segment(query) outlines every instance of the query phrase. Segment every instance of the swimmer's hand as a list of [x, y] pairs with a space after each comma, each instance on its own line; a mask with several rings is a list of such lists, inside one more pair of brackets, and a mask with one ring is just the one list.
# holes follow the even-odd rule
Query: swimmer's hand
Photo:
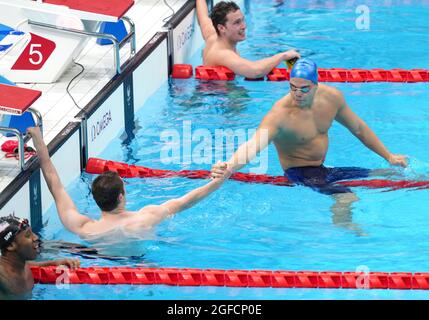
[[398, 166], [407, 167], [408, 164], [407, 157], [403, 155], [400, 155], [390, 154], [389, 158], [387, 159], [390, 164], [393, 165]]
[[80, 261], [77, 259], [61, 259], [57, 260], [51, 261], [53, 266], [60, 266], [62, 265], [67, 267], [71, 269], [76, 269], [80, 267]]
[[28, 133], [31, 137], [35, 138], [39, 138], [40, 137], [41, 139], [41, 132], [39, 127], [29, 127], [27, 130], [27, 135]]
[[300, 54], [296, 51], [294, 50], [291, 50], [284, 52], [284, 60], [287, 61], [293, 59], [297, 59], [301, 58]]
[[232, 172], [231, 171], [228, 167], [228, 165], [226, 162], [220, 163], [222, 162], [219, 162], [214, 165], [213, 166], [211, 170], [211, 178], [216, 179], [226, 180], [227, 179], [231, 176]]

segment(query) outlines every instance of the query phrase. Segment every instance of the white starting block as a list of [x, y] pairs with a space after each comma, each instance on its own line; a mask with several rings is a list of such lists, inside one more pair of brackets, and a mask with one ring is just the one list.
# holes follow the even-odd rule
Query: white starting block
[[[24, 112], [29, 111], [36, 117], [37, 121], [36, 125], [42, 129], [42, 118], [40, 113], [35, 109], [31, 108], [31, 105], [41, 96], [42, 92], [30, 89], [22, 88], [16, 86], [4, 84], [0, 84], [0, 114], [22, 115]], [[25, 144], [31, 137], [21, 133], [20, 131], [14, 128], [4, 127], [0, 127], [0, 132], [6, 132], [14, 134], [18, 140], [18, 154], [21, 171], [25, 169], [25, 155], [24, 148]]]
[[[0, 52], [0, 73], [12, 81], [20, 83], [51, 83], [56, 81], [63, 73], [73, 60], [80, 54], [90, 37], [101, 38], [111, 40], [115, 46], [114, 59], [117, 73], [121, 72], [119, 49], [127, 43], [131, 44], [131, 56], [135, 55], [135, 27], [133, 22], [123, 15], [134, 5], [134, 0], [46, 0], [42, 1], [24, 0], [0, 0], [0, 23], [26, 33], [19, 35], [10, 34], [3, 39], [0, 44], [6, 49]], [[103, 22], [117, 22], [121, 20], [127, 22], [130, 27], [130, 33], [120, 42], [112, 35], [97, 32], [99, 25]]]

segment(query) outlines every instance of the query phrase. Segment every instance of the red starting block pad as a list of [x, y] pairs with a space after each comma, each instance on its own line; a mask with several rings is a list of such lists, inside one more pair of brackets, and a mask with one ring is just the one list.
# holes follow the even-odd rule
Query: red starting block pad
[[15, 86], [8, 85], [4, 84], [0, 84], [0, 112], [12, 114], [17, 115], [21, 115], [41, 96], [42, 92], [30, 89], [22, 88]]
[[44, 0], [44, 3], [67, 6], [71, 9], [76, 10], [89, 12], [117, 17], [118, 19], [122, 17], [134, 4], [133, 0], [75, 0]]

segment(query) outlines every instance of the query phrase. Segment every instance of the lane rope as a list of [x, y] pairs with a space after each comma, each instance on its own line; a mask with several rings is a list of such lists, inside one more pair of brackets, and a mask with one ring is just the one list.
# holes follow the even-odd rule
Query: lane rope
[[[182, 170], [178, 171], [170, 170], [154, 169], [147, 167], [134, 165], [130, 165], [125, 163], [95, 158], [89, 158], [86, 167], [86, 172], [92, 174], [100, 174], [107, 171], [112, 171], [116, 172], [123, 178], [161, 178], [184, 177], [192, 179], [206, 179], [210, 177], [210, 171], [206, 170]], [[351, 187], [362, 187], [379, 189], [386, 188], [391, 191], [401, 189], [409, 189], [411, 188], [420, 190], [429, 188], [429, 181], [397, 180], [372, 179], [368, 180], [346, 180], [337, 182], [336, 184]], [[252, 183], [271, 184], [281, 186], [292, 186], [295, 185], [283, 176], [273, 176], [262, 174], [243, 173], [237, 172], [232, 175], [229, 179], [243, 182]]]
[[121, 285], [159, 285], [182, 286], [213, 286], [238, 287], [299, 288], [376, 289], [429, 290], [429, 273], [391, 272], [371, 272], [367, 273], [357, 272], [280, 271], [260, 270], [229, 270], [207, 269], [177, 268], [140, 268], [118, 267], [105, 268], [101, 267], [80, 268], [73, 270], [55, 267], [30, 267], [36, 283], [45, 284], [56, 284], [58, 278], [67, 279], [70, 284]]
[[[371, 69], [363, 69], [355, 68], [351, 69], [339, 68], [329, 68], [331, 69], [318, 68], [318, 80], [321, 82], [346, 82], [351, 83], [374, 82], [393, 82], [406, 83], [429, 82], [429, 70], [423, 69], [411, 69], [409, 70], [397, 68], [388, 70], [379, 68]], [[235, 79], [235, 75], [233, 71], [223, 66], [197, 66], [195, 69], [195, 78], [202, 80], [214, 80], [231, 81]], [[256, 79], [245, 79], [253, 81], [290, 81], [290, 73], [288, 69], [282, 68], [274, 68], [267, 76]], [[193, 76], [193, 69], [192, 65], [186, 64], [177, 64], [173, 66], [172, 77], [178, 79], [187, 79]]]

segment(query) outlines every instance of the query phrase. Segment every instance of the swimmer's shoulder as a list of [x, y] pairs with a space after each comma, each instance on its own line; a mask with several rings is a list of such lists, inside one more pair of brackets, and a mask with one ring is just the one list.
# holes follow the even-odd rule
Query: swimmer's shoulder
[[280, 118], [287, 117], [293, 111], [292, 100], [290, 94], [288, 94], [275, 102], [270, 112], [273, 116], [278, 117], [282, 117]]
[[3, 266], [0, 265], [0, 293], [5, 293], [7, 284], [6, 280], [7, 278], [5, 274], [5, 272]]
[[204, 65], [209, 66], [221, 66], [226, 64], [226, 61], [235, 61], [233, 60], [240, 56], [238, 53], [230, 48], [225, 47], [224, 45], [214, 41], [211, 45], [207, 45], [204, 49], [203, 55], [204, 61]]
[[6, 274], [6, 272], [2, 266], [0, 266], [0, 297], [3, 295], [5, 297], [11, 294], [11, 289], [10, 285], [11, 285], [10, 281], [10, 277]]
[[212, 37], [211, 38], [210, 40], [206, 41], [205, 46], [203, 50], [204, 65], [215, 65], [216, 63], [217, 55], [219, 51], [216, 39]]
[[218, 37], [217, 33], [214, 33], [210, 35], [205, 41], [206, 46], [211, 46], [217, 42], [218, 38]]
[[289, 119], [292, 112], [290, 97], [285, 96], [274, 103], [273, 107], [271, 109], [265, 116], [261, 124], [261, 127], [269, 127], [273, 128], [275, 127], [281, 129], [286, 123], [287, 125]]
[[165, 210], [163, 206], [161, 205], [148, 205], [140, 209], [137, 213], [141, 215], [145, 215], [150, 214], [157, 213]]
[[135, 217], [131, 223], [140, 228], [145, 228], [149, 229], [151, 228], [170, 215], [169, 210], [165, 206], [159, 205], [149, 205], [142, 208], [137, 212], [136, 211]]
[[332, 86], [327, 85], [323, 84], [318, 84], [319, 88], [318, 92], [320, 96], [331, 101], [332, 102], [342, 103], [344, 99], [344, 96], [342, 92], [338, 89]]

